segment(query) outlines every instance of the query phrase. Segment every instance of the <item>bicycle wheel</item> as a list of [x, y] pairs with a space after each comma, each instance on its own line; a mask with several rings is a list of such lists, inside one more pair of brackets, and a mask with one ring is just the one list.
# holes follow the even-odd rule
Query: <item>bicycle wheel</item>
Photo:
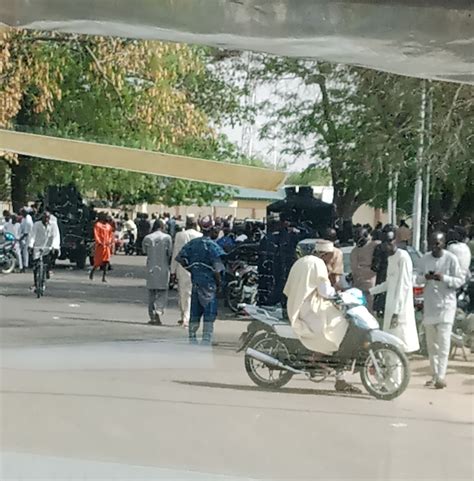
[[35, 285], [36, 290], [36, 294], [37, 298], [39, 298], [43, 295], [44, 287], [44, 265], [42, 261], [39, 261], [36, 278], [36, 287]]

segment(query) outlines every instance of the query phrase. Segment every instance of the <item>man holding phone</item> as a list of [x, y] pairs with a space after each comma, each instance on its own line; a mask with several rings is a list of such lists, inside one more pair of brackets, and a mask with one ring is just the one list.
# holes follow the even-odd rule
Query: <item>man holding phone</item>
[[445, 250], [446, 240], [444, 233], [440, 232], [433, 232], [431, 239], [431, 251], [424, 255], [420, 263], [420, 273], [417, 279], [419, 283], [425, 282], [423, 322], [425, 329], [429, 357], [432, 374], [432, 379], [425, 384], [428, 388], [432, 386], [438, 389], [446, 388], [445, 378], [447, 369], [452, 327], [456, 311], [456, 290], [461, 287], [464, 281], [458, 260], [455, 255]]

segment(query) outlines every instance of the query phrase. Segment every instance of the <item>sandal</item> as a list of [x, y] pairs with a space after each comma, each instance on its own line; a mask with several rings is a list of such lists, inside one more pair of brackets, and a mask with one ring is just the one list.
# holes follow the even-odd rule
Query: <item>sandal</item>
[[350, 393], [357, 394], [362, 394], [362, 392], [360, 389], [344, 380], [336, 380], [335, 386], [335, 390], [338, 392]]

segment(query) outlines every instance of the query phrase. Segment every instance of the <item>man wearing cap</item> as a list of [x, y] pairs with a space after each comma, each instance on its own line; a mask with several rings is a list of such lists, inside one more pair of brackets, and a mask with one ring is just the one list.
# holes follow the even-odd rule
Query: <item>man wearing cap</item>
[[226, 253], [210, 237], [214, 227], [214, 222], [211, 216], [206, 216], [201, 221], [201, 228], [203, 236], [192, 240], [183, 247], [175, 259], [178, 263], [191, 273], [192, 288], [189, 327], [189, 339], [192, 344], [197, 343], [197, 333], [202, 317], [203, 325], [202, 344], [211, 345], [214, 325], [217, 315], [217, 295], [221, 282], [221, 273], [224, 269], [222, 258]]
[[425, 254], [420, 263], [419, 268], [418, 283], [425, 282], [424, 293], [424, 300], [423, 323], [426, 334], [426, 338], [431, 370], [432, 378], [426, 382], [425, 386], [440, 389], [447, 388], [445, 379], [447, 370], [452, 327], [455, 318], [457, 302], [456, 291], [465, 281], [457, 257], [445, 249], [446, 243], [446, 238], [443, 232], [433, 232], [431, 239], [431, 251]]
[[197, 231], [197, 222], [194, 216], [191, 215], [186, 217], [186, 225], [185, 230], [177, 233], [175, 237], [173, 251], [171, 266], [171, 272], [172, 280], [176, 278], [178, 285], [179, 306], [181, 314], [181, 318], [178, 322], [179, 325], [183, 325], [187, 328], [189, 324], [191, 305], [192, 284], [191, 275], [188, 271], [177, 262], [176, 258], [184, 246], [189, 242], [194, 239], [201, 237], [201, 233]]
[[406, 347], [406, 353], [414, 352], [419, 350], [419, 344], [414, 311], [413, 296], [413, 265], [409, 254], [405, 250], [397, 248], [397, 237], [395, 231], [390, 231], [384, 234], [382, 246], [388, 257], [387, 277], [385, 281], [369, 289], [371, 294], [378, 294], [386, 292], [383, 327], [383, 330], [391, 333], [403, 341]]
[[[305, 256], [296, 261], [291, 269], [283, 292], [288, 298], [287, 308], [288, 314], [293, 329], [304, 346], [314, 352], [329, 355], [337, 351], [346, 333], [348, 323], [344, 316], [330, 300], [335, 294], [335, 290], [332, 286], [328, 274], [327, 263], [331, 261], [334, 248], [334, 244], [328, 240], [317, 239], [313, 255]], [[343, 380], [343, 372], [337, 372], [335, 387], [337, 391], [359, 393], [362, 391]]]
[[[328, 260], [326, 263], [328, 271], [330, 281], [333, 287], [339, 286], [340, 279], [344, 273], [343, 256], [342, 251], [338, 248], [334, 246], [333, 251], [329, 257], [328, 255]], [[331, 228], [327, 228], [324, 232], [323, 238], [328, 241], [334, 244], [337, 240], [337, 233], [335, 229]]]

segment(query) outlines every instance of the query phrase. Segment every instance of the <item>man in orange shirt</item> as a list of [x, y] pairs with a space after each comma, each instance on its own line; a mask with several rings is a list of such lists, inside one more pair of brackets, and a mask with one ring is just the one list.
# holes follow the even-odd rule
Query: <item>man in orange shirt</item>
[[90, 273], [89, 278], [92, 280], [96, 269], [100, 268], [103, 272], [102, 282], [106, 282], [106, 272], [111, 258], [113, 238], [113, 230], [111, 226], [108, 222], [106, 213], [100, 212], [98, 216], [98, 220], [94, 227], [95, 252], [94, 257], [94, 265]]

